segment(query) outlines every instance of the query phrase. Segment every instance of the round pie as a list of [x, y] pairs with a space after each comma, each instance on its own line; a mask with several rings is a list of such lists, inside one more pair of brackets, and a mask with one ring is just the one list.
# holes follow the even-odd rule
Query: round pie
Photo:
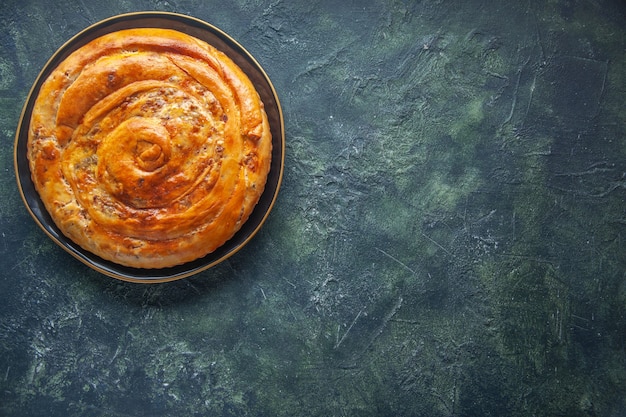
[[58, 228], [75, 243], [104, 259], [126, 266], [140, 268], [165, 268], [198, 259], [214, 251], [234, 235], [249, 217], [263, 192], [271, 164], [272, 138], [264, 106], [252, 82], [232, 60], [209, 44], [184, 33], [168, 29], [142, 28], [114, 32], [91, 41], [68, 56], [45, 80], [34, 103], [28, 136], [28, 158], [33, 181], [41, 199]]

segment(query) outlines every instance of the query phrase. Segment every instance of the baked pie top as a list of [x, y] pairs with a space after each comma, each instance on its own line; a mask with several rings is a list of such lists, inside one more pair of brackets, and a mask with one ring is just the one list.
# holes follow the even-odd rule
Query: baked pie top
[[68, 56], [45, 80], [34, 103], [28, 138], [28, 157], [33, 181], [42, 201], [57, 226], [65, 235], [83, 248], [105, 259], [127, 266], [141, 268], [164, 268], [188, 262], [211, 253], [234, 235], [248, 218], [263, 192], [270, 167], [272, 139], [264, 107], [253, 84], [239, 67], [223, 53], [197, 38], [169, 29], [143, 28], [114, 32], [91, 41]]

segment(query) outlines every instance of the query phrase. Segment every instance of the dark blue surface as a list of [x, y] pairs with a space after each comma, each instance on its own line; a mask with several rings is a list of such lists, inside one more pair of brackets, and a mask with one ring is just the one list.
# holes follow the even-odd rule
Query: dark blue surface
[[[0, 191], [0, 415], [7, 416], [537, 416], [622, 416], [626, 414], [626, 141], [626, 15], [623, 1], [492, 2], [488, 1], [237, 1], [229, 3], [193, 0], [85, 2], [5, 1], [0, 15]], [[39, 71], [57, 48], [86, 26], [116, 14], [141, 10], [175, 11], [203, 19], [230, 34], [259, 61], [276, 88], [285, 114], [286, 148], [285, 175], [278, 200], [264, 226], [247, 246], [223, 263], [192, 278], [164, 284], [142, 285], [118, 281], [92, 270], [58, 247], [33, 221], [21, 199], [13, 167], [14, 134], [25, 99]]]

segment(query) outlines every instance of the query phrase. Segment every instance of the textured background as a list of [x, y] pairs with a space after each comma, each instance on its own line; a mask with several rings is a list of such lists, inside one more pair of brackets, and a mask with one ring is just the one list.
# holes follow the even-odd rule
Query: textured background
[[[626, 6], [622, 0], [426, 1], [135, 1], [5, 0], [0, 8], [0, 232], [0, 415], [7, 416], [606, 416], [626, 416], [626, 24]], [[86, 26], [114, 14], [142, 10], [176, 11], [204, 19], [232, 35], [257, 58], [274, 83], [284, 108], [287, 148], [285, 175], [279, 199], [265, 226], [247, 247], [219, 266], [190, 279], [150, 286], [119, 282], [89, 269], [52, 243], [29, 216], [20, 199], [13, 169], [13, 141], [22, 105], [38, 72], [57, 47]]]

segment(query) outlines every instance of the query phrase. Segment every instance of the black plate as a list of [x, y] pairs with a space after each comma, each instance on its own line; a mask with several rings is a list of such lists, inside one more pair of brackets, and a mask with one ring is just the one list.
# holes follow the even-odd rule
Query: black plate
[[[141, 12], [120, 15], [101, 21], [85, 29], [59, 48], [46, 64], [36, 80], [24, 105], [15, 138], [14, 161], [18, 186], [25, 204], [33, 218], [49, 237], [64, 249], [79, 260], [96, 270], [111, 277], [133, 282], [152, 283], [174, 280], [190, 276], [214, 266], [237, 252], [255, 235], [265, 221], [276, 199], [282, 179], [283, 171], [285, 142], [283, 115], [276, 92], [266, 73], [255, 59], [238, 43], [223, 31], [201, 20], [180, 14], [161, 12]], [[43, 83], [51, 72], [67, 57], [74, 51], [92, 40], [108, 33], [126, 29], [147, 27], [174, 29], [205, 41], [228, 55], [248, 76], [255, 86], [263, 101], [271, 129], [273, 145], [272, 162], [264, 193], [248, 220], [232, 238], [214, 252], [204, 257], [182, 265], [159, 269], [145, 269], [126, 267], [103, 259], [83, 249], [64, 236], [51, 219], [33, 184], [27, 156], [27, 146], [29, 123], [34, 102]]]

